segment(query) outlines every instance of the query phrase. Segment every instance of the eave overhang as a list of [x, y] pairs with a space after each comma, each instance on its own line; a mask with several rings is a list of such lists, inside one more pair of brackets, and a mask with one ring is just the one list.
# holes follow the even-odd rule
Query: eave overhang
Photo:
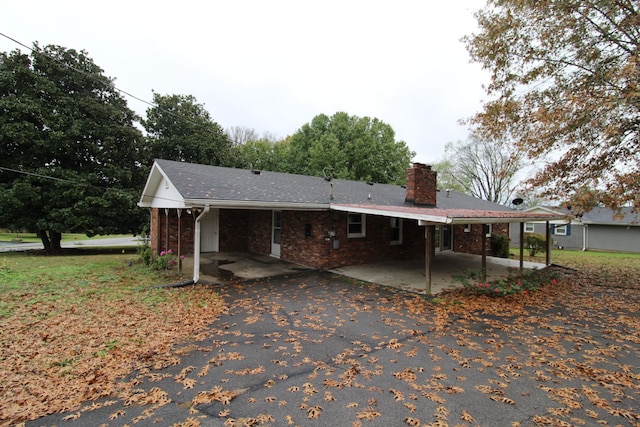
[[564, 215], [541, 213], [527, 213], [523, 211], [502, 211], [459, 209], [444, 209], [433, 207], [391, 206], [342, 204], [331, 204], [332, 210], [402, 218], [418, 220], [419, 225], [448, 224], [478, 224], [501, 223], [515, 223], [539, 221], [550, 221], [565, 218]]

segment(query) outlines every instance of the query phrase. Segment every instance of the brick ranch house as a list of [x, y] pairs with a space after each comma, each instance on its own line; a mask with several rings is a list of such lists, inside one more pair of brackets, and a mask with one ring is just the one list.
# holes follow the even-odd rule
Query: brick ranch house
[[199, 280], [200, 252], [248, 252], [270, 255], [292, 263], [318, 269], [330, 269], [385, 260], [425, 258], [427, 283], [430, 289], [431, 267], [439, 252], [451, 251], [482, 255], [485, 268], [489, 233], [509, 234], [509, 224], [553, 220], [556, 216], [546, 213], [527, 213], [453, 191], [437, 191], [436, 172], [429, 166], [417, 163], [407, 169], [407, 186], [372, 183], [263, 171], [219, 167], [164, 160], [155, 160], [138, 205], [151, 210], [151, 246], [157, 252], [170, 249], [179, 254], [194, 254], [194, 283]]

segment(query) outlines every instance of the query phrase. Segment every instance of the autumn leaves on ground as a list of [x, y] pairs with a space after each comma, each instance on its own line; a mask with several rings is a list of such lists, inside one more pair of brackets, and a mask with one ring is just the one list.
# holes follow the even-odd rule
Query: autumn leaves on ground
[[[80, 402], [103, 396], [126, 397], [128, 404], [167, 404], [167, 394], [157, 381], [166, 376], [192, 394], [191, 405], [214, 405], [216, 415], [230, 425], [275, 425], [273, 415], [262, 411], [261, 416], [242, 418], [255, 405], [292, 409], [281, 421], [296, 426], [330, 417], [332, 404], [354, 414], [344, 425], [364, 425], [388, 419], [391, 404], [399, 405], [397, 425], [480, 425], [480, 411], [464, 396], [476, 393], [490, 401], [521, 411], [529, 394], [544, 394], [551, 404], [528, 417], [534, 425], [640, 425], [638, 408], [640, 374], [636, 363], [640, 344], [640, 257], [611, 254], [585, 254], [566, 251], [553, 256], [555, 262], [577, 270], [561, 270], [560, 282], [529, 294], [504, 297], [468, 295], [457, 291], [431, 299], [398, 291], [389, 296], [371, 287], [351, 295], [330, 283], [322, 284], [329, 289], [318, 302], [306, 298], [304, 284], [294, 288], [301, 295], [285, 295], [302, 305], [282, 318], [282, 306], [257, 292], [235, 298], [234, 307], [227, 307], [224, 296], [205, 286], [164, 289], [153, 286], [176, 281], [176, 277], [155, 275], [138, 263], [136, 254], [51, 257], [29, 254], [13, 254], [0, 257], [0, 340], [0, 424], [9, 425], [62, 410], [80, 418]], [[394, 336], [373, 330], [330, 357], [330, 364], [308, 352], [326, 345], [345, 330], [366, 334], [366, 317], [384, 309], [382, 320]], [[241, 397], [234, 382], [265, 375], [265, 365], [250, 366], [251, 352], [273, 352], [269, 370], [276, 376], [264, 383], [262, 399]], [[209, 341], [207, 350], [217, 355], [202, 367], [182, 367], [174, 376], [158, 370], [179, 364], [190, 342]], [[314, 367], [300, 384], [287, 384], [280, 394], [277, 384], [293, 380], [292, 371]], [[249, 338], [262, 321], [284, 329], [285, 335], [276, 332]], [[237, 314], [238, 325], [217, 324], [216, 319], [231, 310]], [[363, 387], [369, 379], [388, 377], [388, 387]], [[222, 377], [204, 391], [196, 391], [206, 377], [211, 381], [218, 370]], [[452, 377], [439, 368], [450, 361], [461, 370]], [[349, 389], [359, 390], [350, 402], [335, 398]], [[144, 392], [133, 387], [142, 380], [158, 385]], [[303, 330], [323, 332], [322, 339], [305, 338]], [[135, 370], [140, 372], [136, 381], [117, 381]], [[182, 424], [197, 426], [199, 411]], [[527, 379], [532, 385], [522, 391], [516, 384]], [[422, 412], [431, 403], [434, 407], [427, 419]], [[268, 341], [251, 351], [258, 338]], [[277, 293], [277, 286], [265, 295]], [[243, 292], [240, 283], [234, 292]]]
[[188, 287], [181, 289], [155, 289], [156, 285], [174, 283], [175, 277], [162, 277], [139, 264], [137, 254], [67, 256], [55, 257], [33, 254], [7, 254], [0, 257], [0, 421], [3, 425], [77, 407], [80, 402], [113, 393], [117, 388], [116, 380], [135, 369], [146, 365], [167, 363], [172, 359], [171, 348], [174, 343], [195, 338], [224, 308], [224, 303], [215, 292], [203, 287]]

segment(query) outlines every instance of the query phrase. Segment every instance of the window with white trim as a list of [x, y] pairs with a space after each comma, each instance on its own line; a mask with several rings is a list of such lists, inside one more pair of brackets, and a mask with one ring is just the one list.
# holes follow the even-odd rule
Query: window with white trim
[[536, 224], [532, 223], [524, 223], [524, 232], [527, 233], [534, 233], [535, 228], [534, 225]]
[[390, 218], [390, 241], [391, 245], [402, 245], [402, 240], [403, 220], [400, 218]]
[[348, 213], [348, 237], [353, 238], [364, 237], [366, 234], [366, 229], [365, 214], [357, 213]]
[[492, 224], [486, 224], [486, 231], [487, 229], [486, 237], [489, 238], [491, 237], [492, 231]]
[[560, 235], [564, 236], [567, 235], [567, 226], [565, 225], [556, 225], [555, 228], [554, 234], [556, 235]]
[[470, 224], [464, 224], [464, 229], [462, 230], [466, 233], [471, 232], [472, 225]]

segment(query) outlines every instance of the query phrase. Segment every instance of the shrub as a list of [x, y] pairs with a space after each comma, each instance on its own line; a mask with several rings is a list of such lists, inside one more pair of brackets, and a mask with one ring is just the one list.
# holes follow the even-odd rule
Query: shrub
[[[178, 260], [176, 256], [170, 248], [166, 251], [161, 251], [158, 256], [154, 256], [152, 248], [146, 245], [139, 250], [142, 261], [144, 262], [144, 264], [155, 270], [163, 270], [170, 269], [177, 264]], [[179, 258], [184, 259], [184, 255]]]
[[524, 245], [529, 251], [529, 256], [535, 256], [537, 252], [545, 253], [547, 248], [546, 239], [543, 235], [535, 233], [527, 233], [524, 238]]
[[501, 234], [491, 234], [490, 241], [490, 245], [491, 255], [495, 257], [507, 258], [509, 257], [510, 239], [507, 235]]
[[463, 276], [454, 276], [454, 280], [462, 284], [465, 290], [473, 294], [481, 295], [504, 296], [514, 294], [526, 294], [537, 289], [542, 285], [556, 282], [557, 277], [557, 273], [548, 269], [541, 269], [525, 270], [521, 277], [518, 269], [509, 269], [509, 273], [507, 277], [484, 283], [480, 281], [481, 273], [476, 270], [467, 270]]

